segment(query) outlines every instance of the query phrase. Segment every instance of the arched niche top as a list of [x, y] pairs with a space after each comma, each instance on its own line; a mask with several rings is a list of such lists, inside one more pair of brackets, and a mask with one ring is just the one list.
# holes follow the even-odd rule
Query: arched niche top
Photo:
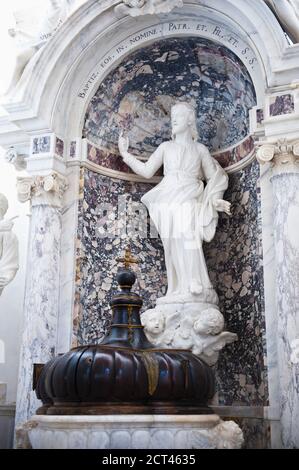
[[256, 95], [251, 77], [246, 67], [237, 55], [217, 41], [193, 35], [175, 37], [162, 38], [131, 53], [105, 77], [89, 103], [85, 117], [82, 136], [88, 140], [87, 153], [87, 160], [102, 167], [121, 172], [124, 177], [132, 172], [119, 157], [118, 144], [118, 136], [121, 131], [129, 137], [131, 153], [142, 158], [148, 158], [161, 143], [171, 139], [170, 117], [172, 105], [180, 101], [188, 101], [196, 111], [198, 140], [207, 146], [223, 167], [230, 168], [248, 157], [253, 152], [254, 142], [250, 135], [249, 111], [256, 105]]
[[265, 89], [270, 86], [286, 85], [290, 80], [290, 73], [296, 78], [299, 73], [299, 65], [294, 66], [295, 59], [288, 46], [284, 35], [275, 17], [261, 0], [202, 0], [184, 1], [184, 6], [166, 15], [149, 15], [132, 18], [128, 16], [119, 18], [113, 9], [118, 2], [114, 0], [89, 0], [78, 9], [62, 26], [44, 48], [40, 50], [25, 70], [13, 100], [3, 105], [9, 114], [10, 132], [15, 138], [18, 132], [28, 135], [52, 130], [63, 138], [71, 140], [80, 136], [86, 109], [91, 98], [107, 74], [130, 53], [163, 37], [179, 37], [192, 35], [213, 39], [227, 46], [243, 61], [251, 75], [256, 91], [258, 105], [263, 103]]

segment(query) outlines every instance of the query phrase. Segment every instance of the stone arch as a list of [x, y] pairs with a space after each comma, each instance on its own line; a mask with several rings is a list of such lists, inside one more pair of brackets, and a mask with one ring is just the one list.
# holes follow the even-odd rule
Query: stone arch
[[253, 155], [254, 142], [250, 134], [249, 110], [256, 105], [256, 94], [252, 78], [246, 66], [231, 50], [217, 41], [191, 34], [187, 36], [163, 37], [150, 44], [139, 48], [125, 57], [121, 63], [106, 76], [89, 102], [83, 126], [83, 138], [87, 139], [87, 160], [98, 166], [99, 172], [110, 169], [112, 175], [130, 179], [133, 174], [130, 170], [118, 157], [117, 139], [121, 130], [129, 136], [131, 152], [144, 158], [149, 157], [160, 143], [171, 138], [170, 125], [170, 108], [177, 101], [189, 101], [196, 110], [199, 141], [208, 147], [219, 163], [229, 171], [236, 170]]
[[[19, 141], [29, 141], [29, 133], [54, 132], [65, 139], [74, 139], [79, 136], [86, 107], [92, 95], [109, 71], [121, 61], [127, 53], [136, 49], [141, 45], [150, 44], [156, 37], [143, 35], [142, 39], [133, 41], [127, 49], [123, 51], [124, 42], [153, 29], [156, 25], [188, 22], [191, 18], [201, 24], [204, 17], [215, 24], [214, 30], [197, 29], [197, 34], [203, 37], [207, 34], [213, 35], [216, 40], [224, 41], [235, 53], [240, 54], [249, 46], [251, 55], [247, 59], [257, 64], [256, 75], [254, 79], [259, 105], [263, 105], [264, 91], [267, 87], [283, 85], [287, 82], [286, 71], [293, 64], [292, 71], [295, 79], [298, 74], [298, 67], [279, 25], [274, 16], [264, 3], [259, 0], [248, 2], [244, 0], [201, 0], [185, 1], [183, 7], [166, 15], [149, 15], [138, 17], [138, 21], [128, 16], [119, 18], [114, 11], [117, 0], [90, 0], [82, 5], [62, 26], [44, 48], [39, 51], [25, 70], [13, 100], [3, 105], [9, 114], [9, 133], [18, 134]], [[165, 25], [161, 35], [173, 36], [190, 34], [190, 30], [178, 29], [169, 31]], [[83, 99], [78, 96], [84, 87], [88, 89]], [[118, 51], [118, 56], [110, 59], [113, 49]], [[7, 134], [6, 142], [10, 141]]]

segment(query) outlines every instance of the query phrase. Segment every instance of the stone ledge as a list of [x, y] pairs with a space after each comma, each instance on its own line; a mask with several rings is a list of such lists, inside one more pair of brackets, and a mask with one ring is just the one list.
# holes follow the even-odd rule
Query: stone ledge
[[0, 417], [3, 416], [15, 416], [16, 406], [13, 404], [8, 404], [6, 405], [0, 405]]
[[218, 406], [216, 405], [211, 407], [215, 413], [222, 417], [238, 418], [242, 418], [263, 419], [273, 421], [280, 421], [279, 413], [278, 409], [274, 407], [268, 406], [263, 407], [263, 406]]

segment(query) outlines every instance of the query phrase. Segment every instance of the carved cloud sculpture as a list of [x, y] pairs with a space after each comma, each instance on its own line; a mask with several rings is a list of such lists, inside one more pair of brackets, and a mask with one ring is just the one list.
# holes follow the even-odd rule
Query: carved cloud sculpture
[[115, 7], [116, 14], [122, 15], [128, 15], [133, 17], [150, 14], [157, 14], [168, 13], [177, 7], [183, 7], [183, 0], [123, 0], [120, 4]]

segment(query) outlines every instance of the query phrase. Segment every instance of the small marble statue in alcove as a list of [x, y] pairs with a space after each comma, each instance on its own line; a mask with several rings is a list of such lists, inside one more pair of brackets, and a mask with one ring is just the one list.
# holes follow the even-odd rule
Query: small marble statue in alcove
[[15, 18], [15, 25], [8, 29], [8, 34], [14, 39], [15, 51], [15, 61], [9, 86], [6, 92], [7, 96], [13, 91], [20, 79], [27, 65], [35, 55], [57, 31], [65, 21], [69, 15], [75, 8], [80, 0], [49, 0], [44, 3], [44, 8], [38, 11], [38, 18], [33, 9], [31, 8], [14, 11], [13, 15]]
[[286, 32], [294, 43], [299, 43], [299, 0], [264, 0], [267, 5], [273, 12], [279, 21], [281, 25]]
[[[207, 349], [209, 336], [215, 348], [219, 350], [215, 336], [201, 328], [199, 334], [195, 326], [207, 310], [213, 308], [218, 310], [218, 297], [210, 281], [203, 251], [203, 241], [210, 242], [215, 234], [219, 212], [224, 212], [229, 216], [231, 204], [223, 199], [223, 195], [228, 186], [228, 176], [215, 159], [212, 158], [208, 149], [198, 141], [195, 110], [188, 103], [180, 102], [171, 107], [172, 140], [161, 144], [145, 163], [139, 160], [128, 152], [129, 144], [128, 138], [120, 135], [119, 140], [119, 151], [125, 162], [134, 172], [145, 178], [152, 178], [160, 167], [164, 165], [164, 177], [158, 185], [144, 195], [141, 200], [146, 206], [162, 240], [167, 273], [168, 287], [166, 296], [157, 300], [157, 308], [149, 315], [145, 312], [142, 318], [147, 331], [147, 319], [152, 322], [154, 312], [164, 318], [164, 331], [154, 333], [158, 345], [165, 345], [167, 336], [167, 347], [191, 347], [194, 353], [200, 351], [204, 354], [203, 348], [198, 343], [198, 339], [203, 337]], [[218, 337], [222, 346], [236, 339], [236, 335], [227, 333], [224, 338], [221, 332], [223, 326], [222, 315], [219, 311], [220, 325]], [[176, 331], [169, 342], [169, 331]]]
[[18, 241], [16, 235], [12, 232], [13, 224], [12, 220], [4, 220], [4, 217], [8, 209], [8, 203], [7, 199], [4, 195], [0, 193], [0, 297], [3, 290], [14, 278], [19, 268], [19, 262]]

